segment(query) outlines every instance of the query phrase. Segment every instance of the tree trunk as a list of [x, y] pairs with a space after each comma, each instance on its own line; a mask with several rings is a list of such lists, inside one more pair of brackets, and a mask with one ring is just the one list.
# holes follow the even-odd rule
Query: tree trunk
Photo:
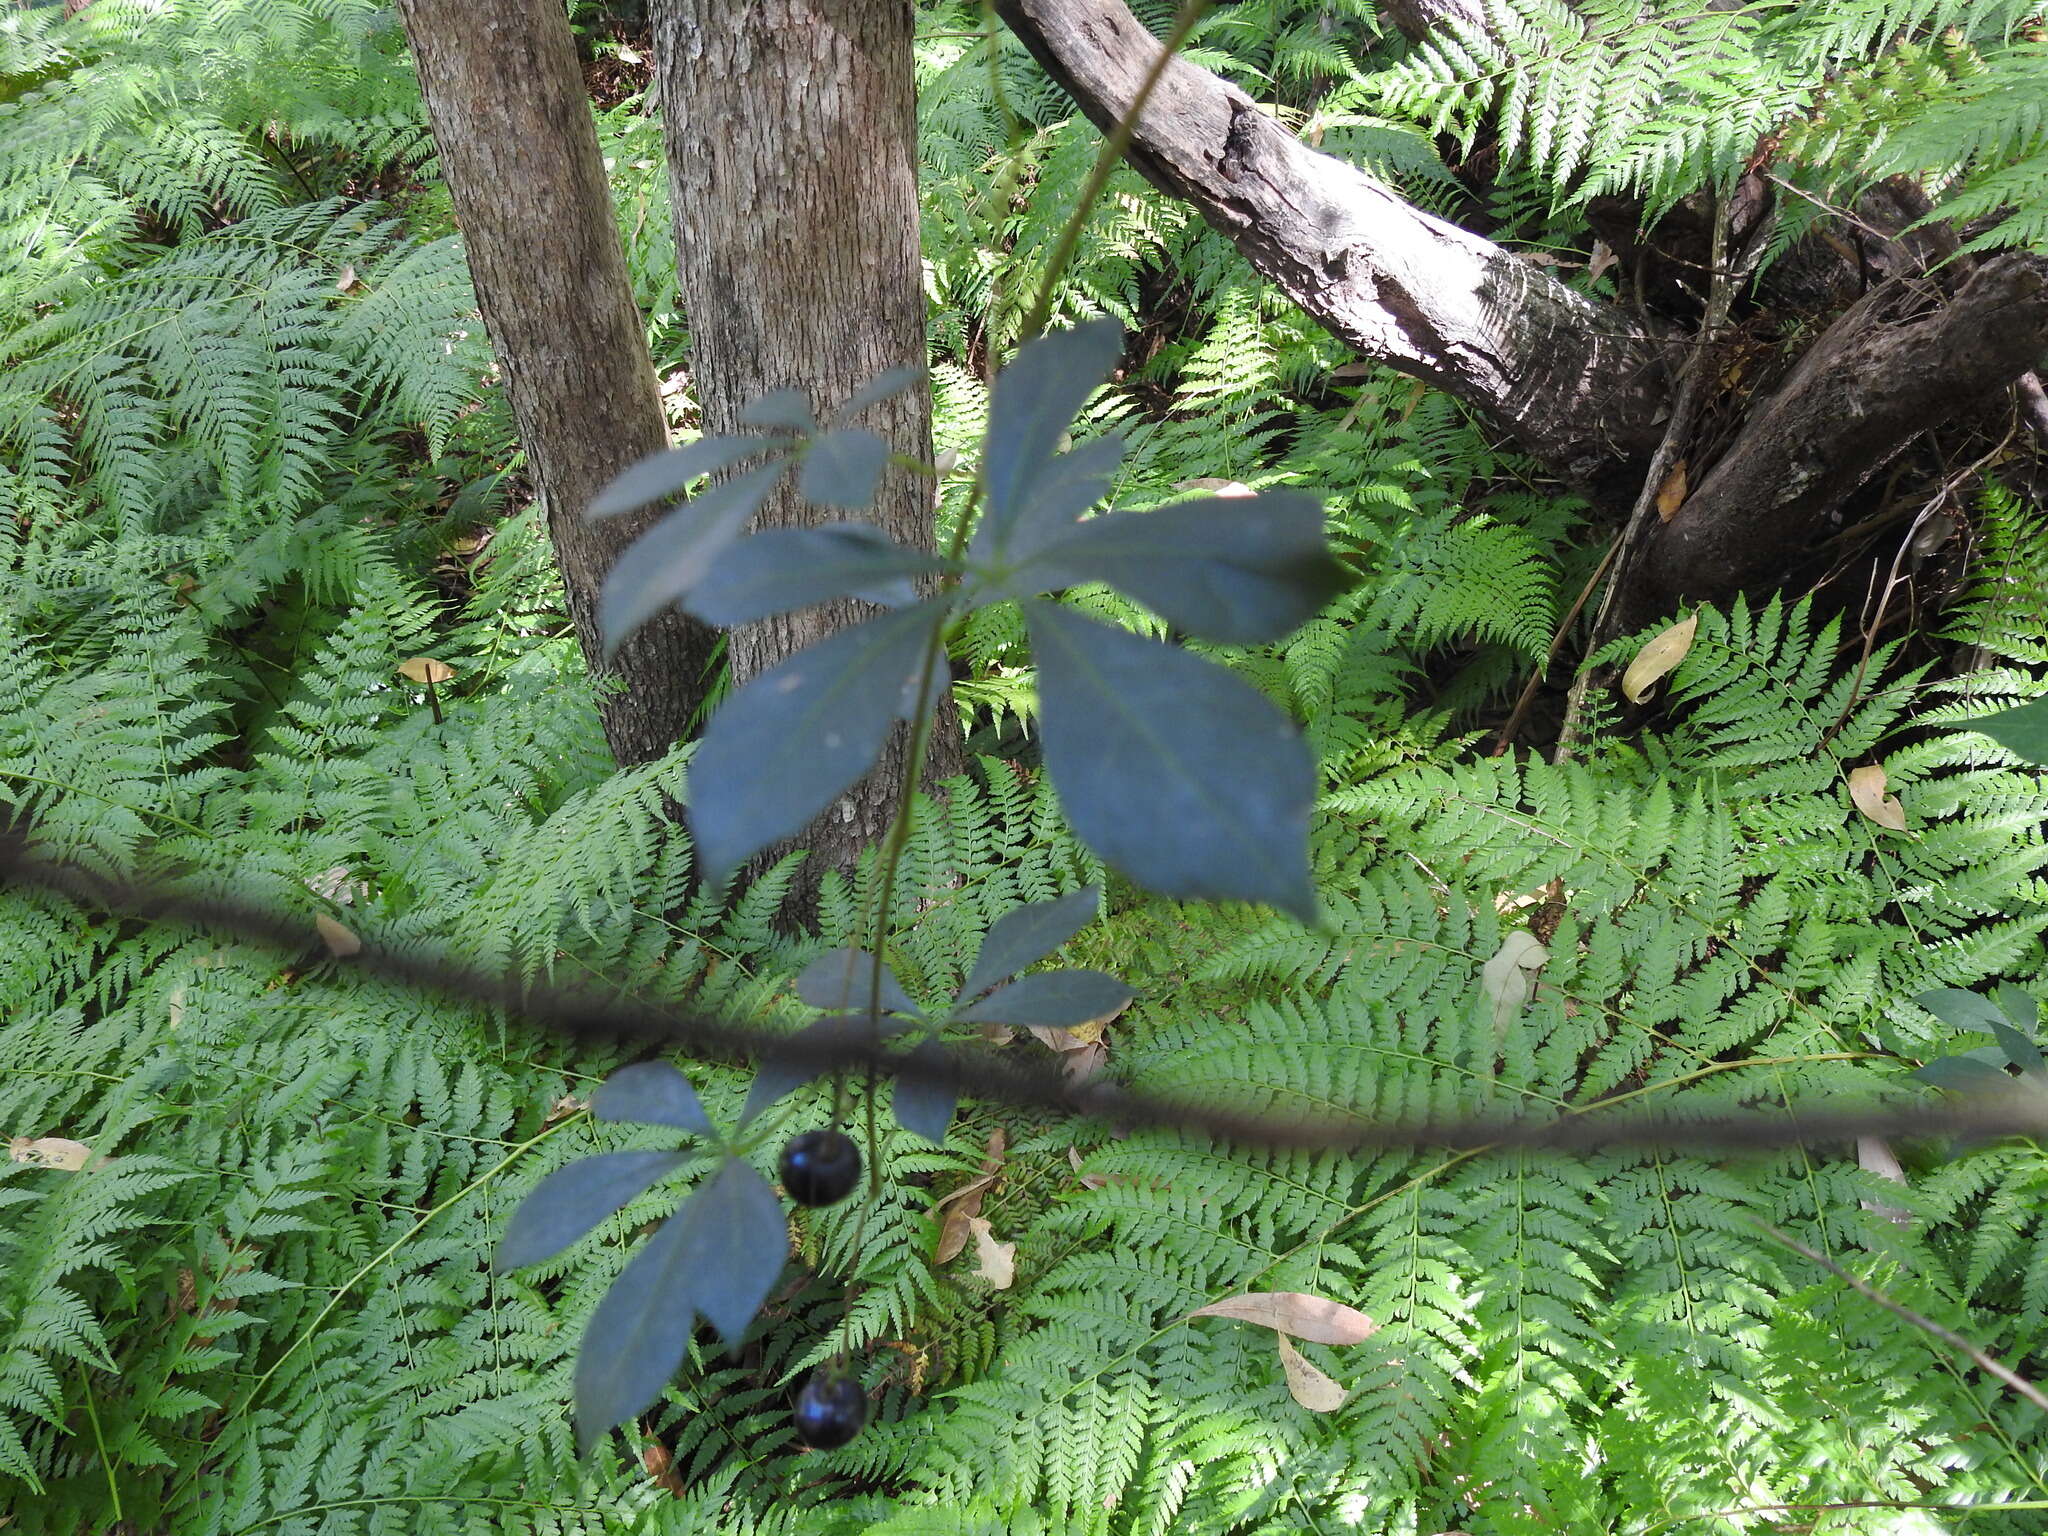
[[[672, 186], [680, 286], [691, 335], [693, 379], [707, 435], [745, 430], [737, 420], [746, 403], [776, 389], [795, 389], [823, 412], [887, 369], [926, 364], [925, 305], [920, 257], [913, 58], [914, 15], [910, 0], [660, 0], [653, 8], [664, 135]], [[889, 824], [906, 762], [907, 734], [899, 729], [874, 771], [798, 841], [813, 851], [813, 867], [849, 867]], [[743, 626], [732, 634], [728, 653], [735, 681], [744, 681], [861, 615], [843, 602]], [[893, 463], [885, 472], [869, 518], [897, 540], [929, 547], [933, 534], [931, 479]], [[932, 454], [929, 392], [918, 388], [868, 410], [860, 419], [901, 455], [928, 464]], [[759, 526], [808, 526], [848, 515], [809, 507], [786, 482], [759, 514]], [[951, 716], [944, 707], [928, 768], [935, 778], [957, 771], [962, 759]]]
[[597, 704], [611, 749], [622, 766], [658, 759], [683, 737], [702, 693], [717, 634], [674, 610], [643, 627], [607, 665], [594, 621], [597, 593], [606, 570], [652, 515], [591, 524], [582, 511], [602, 485], [630, 462], [668, 446], [665, 420], [628, 275], [571, 32], [558, 0], [506, 0], [480, 7], [449, 0], [398, 0], [477, 294], [555, 546], [567, 604], [591, 676], [601, 689]]

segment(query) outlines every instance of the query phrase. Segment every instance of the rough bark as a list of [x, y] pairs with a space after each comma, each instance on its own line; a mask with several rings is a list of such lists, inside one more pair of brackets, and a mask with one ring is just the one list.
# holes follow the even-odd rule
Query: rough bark
[[[1477, 407], [1528, 450], [1577, 483], [1592, 484], [1653, 452], [1670, 379], [1667, 339], [1618, 309], [1597, 304], [1495, 244], [1412, 207], [1356, 168], [1307, 147], [1240, 91], [1197, 66], [1175, 59], [1155, 88], [1131, 145], [1130, 160], [1156, 186], [1191, 203], [1258, 271], [1360, 354], [1439, 386]], [[999, 14], [1089, 117], [1105, 130], [1126, 113], [1161, 46], [1120, 0], [997, 0]]]
[[2017, 253], [1987, 261], [1951, 301], [1924, 284], [1900, 279], [1878, 288], [1841, 315], [1808, 350], [1783, 384], [1751, 412], [1734, 444], [1656, 538], [1646, 568], [1663, 595], [1719, 599], [1747, 587], [1779, 582], [1801, 565], [1809, 544], [1833, 510], [1910, 441], [2014, 383], [2048, 344], [2048, 261]]
[[593, 619], [602, 576], [645, 519], [587, 523], [582, 511], [600, 487], [627, 464], [668, 444], [664, 418], [614, 219], [608, 187], [566, 16], [556, 0], [512, 0], [481, 7], [444, 0], [398, 0], [477, 295], [555, 547], [570, 616], [594, 681], [623, 683], [623, 692], [602, 687], [597, 703], [611, 750], [623, 766], [657, 759], [681, 738], [701, 694], [716, 634], [675, 611], [643, 627], [607, 665]]
[[[736, 431], [743, 406], [770, 391], [793, 387], [823, 411], [884, 370], [926, 362], [925, 306], [919, 245], [913, 56], [914, 17], [910, 0], [657, 0], [652, 15], [683, 302], [692, 335], [692, 373], [706, 433]], [[888, 825], [905, 766], [906, 735], [899, 730], [875, 771], [798, 841], [825, 864], [846, 868]], [[743, 681], [859, 616], [852, 604], [840, 604], [778, 617], [734, 631], [728, 652], [735, 680]], [[933, 529], [930, 479], [892, 464], [868, 517], [900, 541], [929, 545]], [[914, 390], [868, 410], [861, 419], [901, 454], [926, 463], [932, 458], [929, 392]], [[809, 507], [786, 485], [760, 512], [759, 526], [808, 525], [849, 515]], [[930, 771], [941, 777], [961, 764], [957, 733], [945, 728], [936, 734]]]

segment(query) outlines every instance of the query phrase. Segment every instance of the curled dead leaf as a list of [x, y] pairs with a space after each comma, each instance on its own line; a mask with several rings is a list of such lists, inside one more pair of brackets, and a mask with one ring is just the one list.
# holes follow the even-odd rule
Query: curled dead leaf
[[1492, 1003], [1492, 1017], [1497, 1032], [1504, 1030], [1525, 1008], [1536, 987], [1536, 974], [1549, 959], [1547, 949], [1526, 928], [1510, 930], [1495, 954], [1487, 960], [1482, 970], [1482, 988]]
[[1008, 1289], [1015, 1281], [1015, 1243], [995, 1239], [990, 1222], [978, 1216], [970, 1219], [968, 1224], [977, 1248], [977, 1276], [987, 1281], [995, 1290]]
[[1848, 777], [1852, 802], [1863, 815], [1872, 821], [1891, 830], [1902, 831], [1907, 830], [1907, 818], [1899, 797], [1887, 795], [1887, 776], [1883, 766], [1867, 765], [1853, 770]]
[[993, 1186], [1002, 1167], [1006, 1144], [1006, 1133], [999, 1125], [991, 1132], [980, 1175], [941, 1198], [936, 1209], [943, 1214], [940, 1237], [935, 1254], [935, 1262], [942, 1265], [949, 1262], [963, 1250], [969, 1233], [971, 1220], [979, 1216], [986, 1191]]
[[1633, 703], [1643, 703], [1656, 683], [1676, 668], [1690, 650], [1698, 625], [1698, 615], [1694, 614], [1659, 633], [1646, 644], [1627, 668], [1621, 683], [1623, 694]]
[[1104, 1187], [1111, 1181], [1107, 1176], [1083, 1172], [1084, 1162], [1077, 1149], [1070, 1147], [1068, 1153], [1069, 1162], [1083, 1188], [1092, 1189]]
[[1348, 1394], [1342, 1386], [1307, 1360], [1285, 1335], [1276, 1336], [1283, 1371], [1289, 1391], [1297, 1403], [1311, 1412], [1324, 1413], [1334, 1412], [1342, 1406]]
[[1243, 1293], [1195, 1310], [1188, 1317], [1223, 1317], [1246, 1321], [1313, 1342], [1338, 1345], [1361, 1342], [1378, 1330], [1378, 1324], [1361, 1312], [1327, 1298], [1296, 1292]]
[[1199, 477], [1174, 483], [1174, 489], [1184, 491], [1206, 491], [1218, 498], [1244, 498], [1253, 497], [1257, 494], [1252, 488], [1237, 480], [1215, 477]]

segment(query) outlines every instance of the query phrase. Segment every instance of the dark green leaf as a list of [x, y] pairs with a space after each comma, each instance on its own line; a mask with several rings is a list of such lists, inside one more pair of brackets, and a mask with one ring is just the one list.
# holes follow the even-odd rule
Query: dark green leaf
[[584, 1157], [548, 1175], [528, 1195], [510, 1218], [494, 1259], [493, 1269], [500, 1274], [549, 1258], [586, 1233], [593, 1225], [620, 1209], [659, 1178], [683, 1164], [690, 1154], [672, 1151], [629, 1151]]
[[1047, 469], [1075, 414], [1108, 376], [1122, 350], [1122, 327], [1107, 319], [1087, 322], [1064, 332], [1046, 334], [1026, 345], [999, 375], [993, 388], [984, 463], [989, 548], [998, 555], [1008, 548], [1009, 533], [1034, 486]]
[[894, 721], [905, 690], [944, 611], [943, 604], [928, 602], [838, 631], [742, 686], [713, 716], [689, 767], [690, 822], [705, 873], [721, 876], [772, 843], [796, 833], [871, 767]]
[[1084, 1023], [1105, 1018], [1122, 1008], [1134, 994], [1121, 979], [1100, 971], [1082, 969], [1053, 971], [1021, 977], [999, 988], [957, 1015], [964, 1021], [999, 1023], [1024, 1027], [1072, 1028]]
[[1245, 644], [1279, 639], [1308, 619], [1345, 585], [1345, 571], [1326, 548], [1320, 499], [1304, 493], [1281, 491], [1255, 497], [1199, 500], [1142, 513], [1109, 513], [1073, 527], [1016, 570], [1010, 587], [1015, 596], [1092, 581], [1107, 582], [1154, 609], [1181, 631], [1219, 642]]
[[1962, 1056], [1932, 1059], [1910, 1075], [1935, 1087], [1961, 1092], [1980, 1092], [1993, 1089], [2009, 1090], [2015, 1081], [2006, 1073], [1993, 1065]]
[[2038, 1074], [2048, 1069], [2039, 1046], [2002, 1018], [1990, 1025], [1991, 1031], [2007, 1059], [2017, 1068]]
[[1173, 897], [1262, 901], [1312, 923], [1317, 913], [1306, 842], [1315, 782], [1314, 761], [1297, 728], [1265, 696], [1226, 670], [1183, 651], [1096, 623], [1054, 604], [1036, 601], [1024, 604], [1038, 670], [1044, 759], [1070, 824], [1095, 851], [1139, 883]]
[[586, 515], [592, 519], [603, 519], [676, 495], [695, 480], [762, 453], [773, 445], [758, 438], [706, 437], [679, 448], [659, 452], [641, 460], [611, 480], [591, 503]]
[[872, 502], [877, 484], [888, 457], [887, 444], [875, 433], [862, 429], [842, 429], [814, 438], [800, 468], [799, 489], [805, 498], [817, 504], [843, 508], [865, 508]]
[[787, 1228], [781, 1204], [760, 1174], [739, 1159], [728, 1159], [708, 1182], [700, 1186], [627, 1265], [592, 1315], [578, 1356], [575, 1379], [578, 1437], [586, 1448], [608, 1430], [651, 1405], [680, 1366], [696, 1313], [708, 1320], [730, 1346], [736, 1346], [781, 1273], [787, 1256]]
[[[1127, 450], [1123, 434], [1110, 433], [1060, 454], [1047, 465], [1007, 529], [1006, 560], [1020, 560], [1070, 532], [1085, 512], [1109, 495], [1116, 469]], [[975, 559], [993, 558], [994, 529], [990, 519], [984, 517], [976, 528], [970, 548]]]
[[1913, 1000], [1917, 1005], [1931, 1012], [1954, 1028], [1967, 1031], [1990, 1032], [1996, 1024], [2004, 1023], [2004, 1016], [1991, 1000], [1971, 992], [1954, 988], [1937, 988], [1917, 996]]
[[[870, 952], [857, 949], [836, 949], [807, 965], [794, 984], [799, 997], [811, 1007], [861, 1014], [872, 1011], [875, 994], [872, 985], [874, 958]], [[886, 963], [882, 964], [879, 994], [881, 1010], [916, 1016], [918, 1010]]]
[[2036, 1027], [2040, 1020], [2039, 1006], [2034, 996], [2014, 984], [2004, 983], [1996, 988], [1995, 995], [1997, 1003], [2008, 1019], [2018, 1028], [2028, 1031]]
[[688, 1080], [678, 1069], [666, 1062], [651, 1061], [632, 1064], [611, 1074], [591, 1096], [591, 1113], [598, 1119], [670, 1126], [707, 1136], [712, 1131], [710, 1123]]
[[842, 523], [813, 528], [766, 529], [729, 546], [717, 558], [704, 580], [684, 600], [685, 608], [710, 623], [729, 626], [847, 596], [858, 597], [883, 606], [904, 607], [918, 600], [910, 576], [944, 568], [936, 557], [895, 545], [878, 529], [863, 523]]
[[[901, 1127], [934, 1143], [942, 1143], [957, 1106], [958, 1094], [952, 1086], [931, 1076], [918, 1078], [902, 1075], [896, 1079], [892, 1102], [894, 1116]], [[935, 1042], [926, 1041], [910, 1052], [910, 1059], [934, 1074], [940, 1073], [946, 1065], [946, 1054]]]
[[669, 512], [622, 553], [604, 582], [597, 618], [609, 655], [638, 627], [673, 602], [687, 595], [703, 578], [719, 554], [738, 537], [783, 471], [780, 462], [754, 469]]
[[1974, 728], [1988, 735], [2023, 759], [2032, 763], [2048, 765], [2048, 696], [1977, 722]]
[[872, 405], [906, 392], [924, 381], [927, 376], [926, 370], [920, 367], [908, 366], [887, 370], [859, 390], [842, 405], [834, 415], [834, 421], [845, 421]]
[[804, 395], [793, 387], [771, 391], [748, 404], [740, 411], [739, 420], [744, 425], [789, 430], [807, 434], [818, 430], [816, 419]]
[[[810, 1061], [770, 1049], [762, 1057], [739, 1118], [742, 1126], [826, 1069]], [[849, 1051], [870, 1040], [870, 1021], [866, 1016], [849, 1014], [823, 1017], [790, 1036], [790, 1044], [802, 1047], [840, 1047]], [[901, 1022], [884, 1018], [881, 1032], [886, 1035]]]
[[999, 981], [1038, 962], [1077, 934], [1098, 912], [1101, 896], [1100, 887], [1088, 886], [1053, 900], [1027, 904], [1007, 912], [989, 928], [969, 976], [958, 994], [962, 999], [973, 998]]

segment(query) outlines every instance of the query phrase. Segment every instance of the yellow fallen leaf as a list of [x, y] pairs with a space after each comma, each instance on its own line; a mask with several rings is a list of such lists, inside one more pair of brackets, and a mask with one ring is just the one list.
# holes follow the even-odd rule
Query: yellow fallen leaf
[[1247, 1321], [1314, 1342], [1329, 1344], [1357, 1343], [1377, 1332], [1378, 1324], [1361, 1312], [1326, 1298], [1295, 1292], [1244, 1293], [1209, 1305], [1190, 1313], [1189, 1318], [1215, 1316]]
[[84, 1170], [91, 1156], [91, 1148], [84, 1143], [60, 1137], [29, 1138], [16, 1136], [10, 1140], [10, 1160], [15, 1163], [67, 1171]]
[[1009, 1288], [1015, 1280], [1015, 1243], [994, 1239], [990, 1222], [978, 1216], [970, 1219], [968, 1224], [976, 1245], [978, 1262], [977, 1275], [998, 1290]]
[[1907, 828], [1906, 816], [1900, 798], [1886, 795], [1887, 779], [1885, 770], [1879, 765], [1867, 765], [1852, 771], [1849, 776], [1849, 785], [1852, 801], [1858, 810], [1870, 820], [1889, 829], [1903, 831]]
[[1630, 702], [1639, 704], [1645, 700], [1654, 684], [1676, 668], [1688, 652], [1698, 626], [1698, 614], [1667, 628], [1649, 641], [1627, 668], [1622, 681], [1622, 690]]
[[323, 943], [335, 958], [348, 958], [360, 952], [363, 946], [361, 939], [341, 923], [324, 914], [317, 914], [315, 918], [316, 929]]
[[436, 659], [427, 657], [414, 657], [402, 662], [398, 668], [400, 675], [413, 682], [424, 684], [438, 684], [452, 680], [455, 675], [454, 669], [447, 664]]
[[1346, 1401], [1347, 1393], [1342, 1386], [1308, 1361], [1293, 1345], [1283, 1333], [1276, 1336], [1283, 1370], [1289, 1391], [1298, 1404], [1312, 1412], [1327, 1413], [1336, 1411]]
[[1673, 464], [1656, 492], [1656, 508], [1661, 522], [1669, 522], [1688, 496], [1687, 465], [1685, 459], [1681, 458]]

